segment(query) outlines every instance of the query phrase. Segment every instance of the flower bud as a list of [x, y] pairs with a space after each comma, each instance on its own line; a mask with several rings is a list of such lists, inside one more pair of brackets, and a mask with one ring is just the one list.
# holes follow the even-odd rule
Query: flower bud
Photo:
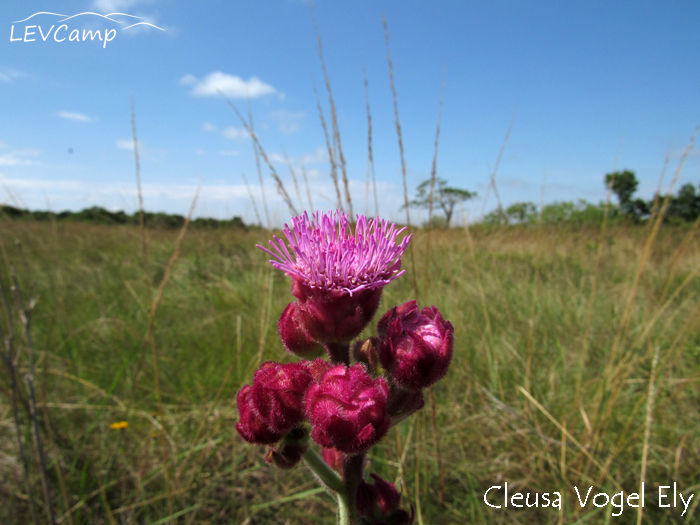
[[257, 444], [268, 445], [273, 444], [281, 439], [283, 433], [278, 433], [271, 430], [266, 423], [256, 412], [253, 406], [252, 399], [252, 390], [249, 385], [245, 385], [239, 392], [237, 397], [237, 401], [240, 421], [234, 426], [243, 439], [252, 444]]
[[341, 453], [335, 448], [331, 448], [323, 447], [322, 452], [322, 456], [324, 461], [332, 468], [338, 472], [342, 472], [342, 464], [343, 458]]
[[412, 506], [411, 513], [399, 508], [400, 500], [400, 494], [394, 485], [384, 480], [376, 474], [371, 474], [374, 484], [361, 481], [358, 487], [356, 495], [356, 502], [358, 513], [364, 523], [373, 524], [410, 525], [414, 519], [414, 511]]
[[274, 433], [283, 434], [296, 427], [304, 421], [303, 401], [308, 387], [312, 381], [312, 377], [305, 365], [301, 363], [295, 363], [281, 364], [273, 362], [267, 362], [262, 364], [254, 376], [251, 391], [252, 404], [257, 414]]
[[279, 446], [276, 450], [270, 450], [266, 457], [267, 462], [273, 464], [283, 470], [287, 470], [297, 465], [308, 448], [308, 430], [304, 427], [297, 427], [286, 434]]
[[298, 303], [290, 303], [284, 311], [281, 316], [278, 323], [278, 332], [285, 347], [288, 351], [304, 359], [311, 359], [318, 357], [324, 353], [325, 349], [322, 345], [313, 339], [308, 333], [299, 323], [297, 317], [297, 309]]
[[383, 378], [373, 379], [361, 363], [348, 367], [341, 365], [335, 366], [326, 372], [319, 383], [313, 383], [307, 392], [305, 404], [306, 414], [313, 427], [311, 436], [316, 442], [325, 447], [334, 448], [345, 454], [358, 454], [366, 451], [383, 437], [389, 429], [390, 421], [387, 412], [388, 385]]
[[371, 337], [363, 341], [362, 340], [358, 341], [353, 345], [352, 354], [356, 362], [360, 362], [366, 365], [372, 374], [377, 373], [380, 363], [379, 364], [378, 350], [380, 342], [380, 339], [376, 337]]
[[347, 291], [336, 289], [329, 290], [310, 287], [299, 279], [292, 278], [292, 292], [298, 299], [295, 316], [299, 324], [313, 340], [323, 343], [348, 343], [353, 339], [358, 336], [374, 316], [378, 308], [383, 288], [368, 288], [351, 294]]
[[419, 312], [416, 301], [410, 301], [388, 311], [378, 323], [378, 332], [383, 338], [380, 348], [379, 355], [382, 366], [390, 372], [396, 384], [405, 388], [417, 390], [430, 386], [445, 376], [453, 354], [454, 330], [450, 322], [445, 321], [436, 307], [426, 308]]

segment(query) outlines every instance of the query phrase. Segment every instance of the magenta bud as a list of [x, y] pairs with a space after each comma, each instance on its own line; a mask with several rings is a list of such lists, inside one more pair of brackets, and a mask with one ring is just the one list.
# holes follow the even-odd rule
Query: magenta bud
[[390, 420], [387, 414], [388, 383], [382, 378], [373, 379], [361, 363], [348, 367], [341, 365], [335, 366], [326, 372], [319, 383], [313, 383], [307, 393], [305, 402], [306, 414], [313, 427], [311, 435], [314, 441], [325, 447], [334, 448], [345, 454], [358, 454], [366, 451], [383, 437], [389, 429]]
[[338, 472], [342, 472], [342, 465], [343, 457], [341, 453], [335, 448], [331, 448], [323, 447], [322, 452], [322, 456], [325, 462], [332, 468]]
[[318, 358], [313, 361], [307, 362], [306, 365], [313, 379], [316, 383], [320, 383], [322, 379], [326, 372], [335, 366], [322, 358]]
[[378, 332], [382, 337], [379, 355], [381, 364], [392, 376], [395, 383], [402, 387], [417, 390], [431, 386], [446, 375], [452, 357], [454, 341], [454, 330], [450, 322], [445, 321], [436, 307], [426, 308], [419, 312], [415, 299], [392, 309], [385, 314], [378, 323]]
[[310, 373], [304, 364], [300, 363], [281, 364], [273, 362], [266, 362], [255, 372], [251, 390], [252, 404], [257, 414], [274, 433], [284, 434], [302, 423], [304, 419], [303, 401], [308, 387], [313, 380]]
[[300, 324], [297, 318], [297, 309], [298, 303], [290, 303], [284, 311], [281, 316], [278, 323], [278, 332], [286, 350], [304, 359], [312, 359], [318, 357], [324, 353], [325, 349], [323, 345], [314, 340]]
[[358, 513], [365, 523], [376, 525], [411, 525], [414, 519], [413, 507], [411, 513], [399, 508], [401, 496], [394, 485], [384, 480], [376, 474], [370, 474], [374, 481], [374, 485], [361, 480], [356, 495], [356, 502]]
[[297, 427], [286, 434], [279, 446], [276, 450], [270, 450], [266, 457], [267, 462], [273, 464], [284, 471], [297, 465], [308, 448], [308, 431], [303, 427]]
[[346, 291], [337, 289], [327, 290], [310, 287], [299, 279], [292, 278], [292, 292], [298, 299], [296, 310], [296, 319], [310, 337], [321, 343], [348, 343], [360, 334], [375, 315], [379, 305], [382, 291], [382, 287], [370, 288], [355, 292], [351, 295]]
[[282, 438], [282, 433], [275, 432], [270, 429], [266, 423], [256, 412], [253, 406], [252, 399], [252, 390], [249, 385], [245, 385], [238, 393], [237, 400], [240, 421], [234, 426], [243, 439], [252, 444], [270, 445], [275, 443]]

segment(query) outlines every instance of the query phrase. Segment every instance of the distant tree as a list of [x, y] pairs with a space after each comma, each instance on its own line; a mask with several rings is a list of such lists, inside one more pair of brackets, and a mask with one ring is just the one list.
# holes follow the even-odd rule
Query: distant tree
[[[436, 178], [432, 197], [433, 208], [440, 208], [443, 212], [445, 216], [444, 226], [445, 230], [449, 227], [455, 206], [459, 203], [475, 197], [477, 193], [462, 189], [447, 187], [447, 180], [440, 178]], [[430, 204], [430, 193], [431, 179], [427, 179], [418, 185], [416, 189], [416, 198], [409, 202], [409, 206], [420, 208], [429, 208]], [[400, 208], [405, 208], [405, 205]]]
[[668, 213], [668, 217], [678, 217], [685, 221], [694, 221], [700, 214], [700, 195], [697, 194], [696, 189], [692, 184], [685, 184], [679, 189], [677, 197], [671, 197]]
[[633, 204], [632, 197], [638, 186], [638, 181], [634, 172], [629, 170], [619, 171], [605, 174], [605, 182], [606, 188], [611, 188], [612, 192], [615, 193], [619, 200], [620, 210], [623, 215], [627, 215], [635, 211], [635, 207]]
[[524, 224], [531, 222], [537, 213], [537, 206], [531, 202], [517, 202], [508, 207], [504, 212], [509, 223]]

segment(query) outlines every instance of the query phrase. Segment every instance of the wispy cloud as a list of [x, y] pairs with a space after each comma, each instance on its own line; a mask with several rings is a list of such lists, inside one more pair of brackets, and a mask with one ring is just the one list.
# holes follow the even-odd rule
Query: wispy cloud
[[293, 133], [299, 130], [301, 123], [306, 118], [306, 113], [302, 112], [294, 112], [282, 109], [270, 113], [270, 117], [276, 121], [279, 129], [283, 134], [288, 135]]
[[249, 138], [250, 134], [243, 128], [238, 128], [231, 126], [220, 130], [217, 126], [209, 122], [205, 122], [202, 127], [204, 131], [212, 133], [214, 132], [219, 133], [224, 137], [228, 139], [235, 140], [240, 140]]
[[142, 0], [94, 0], [92, 3], [93, 8], [98, 11], [106, 13], [112, 13], [127, 10], [140, 4], [149, 3]]
[[[158, 160], [164, 158], [168, 152], [164, 149], [158, 148], [153, 148], [149, 146], [143, 141], [139, 140], [138, 145], [139, 154], [141, 158], [153, 160]], [[134, 144], [132, 139], [119, 139], [115, 141], [115, 146], [119, 149], [133, 152]]]
[[0, 72], [0, 82], [8, 83], [14, 80], [20, 78], [25, 77], [28, 75], [21, 71], [13, 69], [5, 69]]
[[180, 79], [180, 84], [193, 86], [191, 93], [194, 96], [218, 96], [220, 90], [225, 95], [234, 98], [258, 98], [267, 95], [276, 93], [275, 88], [265, 83], [256, 77], [251, 77], [247, 81], [238, 76], [230, 75], [217, 71], [208, 75], [201, 81], [191, 74], [186, 75]]
[[34, 165], [38, 163], [35, 159], [41, 154], [40, 150], [33, 148], [26, 148], [19, 150], [11, 151], [7, 153], [0, 155], [0, 166], [13, 166]]
[[84, 114], [76, 112], [63, 111], [59, 111], [56, 115], [64, 119], [76, 121], [87, 122], [94, 120], [95, 119], [91, 118]]
[[222, 135], [226, 138], [234, 140], [238, 140], [245, 139], [249, 138], [250, 134], [246, 130], [242, 128], [236, 128], [232, 126], [228, 127], [222, 131]]

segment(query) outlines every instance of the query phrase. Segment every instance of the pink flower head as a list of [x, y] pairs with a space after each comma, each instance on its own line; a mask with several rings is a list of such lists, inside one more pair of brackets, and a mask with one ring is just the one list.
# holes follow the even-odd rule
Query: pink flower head
[[369, 222], [364, 216], [358, 215], [354, 235], [346, 213], [341, 212], [322, 214], [316, 212], [310, 220], [308, 214], [292, 218], [292, 228], [286, 225], [284, 230], [291, 252], [284, 241], [276, 237], [270, 242], [271, 250], [258, 246], [275, 258], [270, 261], [274, 267], [284, 271], [292, 278], [292, 292], [298, 299], [293, 314], [294, 320], [312, 340], [321, 343], [347, 343], [357, 336], [376, 313], [384, 286], [404, 273], [400, 269], [402, 256], [410, 240], [410, 234], [397, 245], [396, 238], [404, 229], [397, 230], [395, 225], [377, 218]]
[[379, 321], [377, 329], [383, 340], [380, 346], [380, 361], [383, 367], [392, 374], [393, 379], [399, 386], [416, 390], [428, 387], [444, 377], [451, 361], [454, 341], [454, 330], [450, 322], [445, 321], [436, 307], [425, 308], [420, 312], [415, 300], [389, 310]]
[[374, 481], [373, 485], [362, 480], [359, 484], [356, 495], [356, 503], [359, 516], [369, 523], [376, 525], [410, 525], [414, 519], [414, 510], [411, 508], [411, 514], [399, 507], [401, 496], [394, 485], [375, 474], [370, 474]]
[[307, 416], [313, 427], [311, 437], [323, 447], [334, 448], [345, 454], [358, 454], [366, 451], [383, 437], [389, 429], [390, 421], [387, 412], [388, 385], [383, 378], [373, 379], [361, 363], [348, 367], [341, 365], [335, 366], [326, 372], [319, 383], [313, 383], [307, 392], [305, 404]]
[[290, 352], [304, 359], [311, 359], [317, 357], [323, 353], [325, 349], [322, 345], [314, 340], [299, 321], [297, 315], [298, 303], [290, 303], [284, 311], [281, 316], [278, 323], [278, 332], [285, 348]]
[[291, 218], [292, 228], [285, 224], [284, 232], [293, 254], [289, 252], [284, 241], [276, 237], [269, 243], [274, 252], [258, 246], [276, 259], [270, 261], [273, 266], [314, 289], [343, 291], [351, 295], [366, 289], [381, 288], [404, 273], [400, 270], [401, 258], [410, 240], [410, 235], [404, 238], [399, 246], [395, 239], [404, 229], [397, 230], [394, 224], [389, 225], [389, 221], [378, 218], [368, 222], [366, 216], [358, 215], [354, 235], [346, 212], [327, 213], [315, 212], [310, 220], [308, 214]]

